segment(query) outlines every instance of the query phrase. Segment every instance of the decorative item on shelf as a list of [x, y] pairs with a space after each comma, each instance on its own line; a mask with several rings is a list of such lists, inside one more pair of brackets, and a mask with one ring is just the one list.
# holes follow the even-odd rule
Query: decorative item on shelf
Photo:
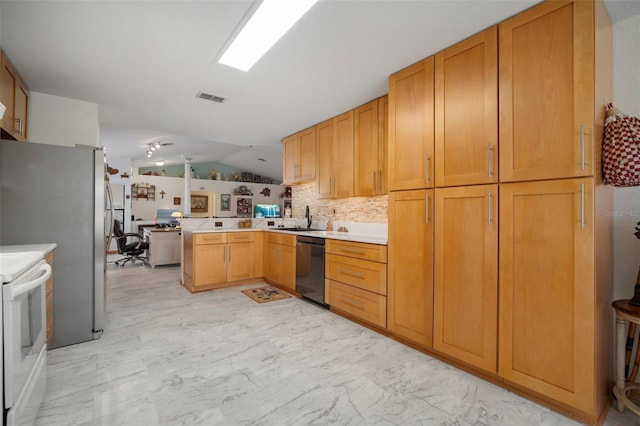
[[211, 170], [208, 177], [210, 181], [216, 179], [217, 172], [216, 169], [211, 169]]
[[224, 179], [225, 181], [229, 181], [230, 179], [230, 178], [229, 174], [224, 174]]
[[268, 188], [266, 187], [259, 193], [265, 196], [269, 197], [270, 195], [271, 190]]
[[292, 190], [291, 186], [287, 186], [286, 188], [285, 186], [285, 198], [292, 198]]
[[248, 172], [243, 172], [242, 175], [242, 181], [245, 182], [253, 182], [253, 174]]
[[262, 183], [262, 177], [259, 175], [253, 175], [253, 182], [258, 183]]
[[239, 173], [238, 172], [234, 172], [233, 176], [233, 180], [237, 182], [241, 181], [241, 177]]
[[155, 185], [143, 184], [132, 184], [132, 199], [140, 199], [155, 200]]
[[[630, 305], [636, 306], [640, 306], [640, 270], [639, 270], [636, 282], [634, 289], [634, 295], [630, 301], [629, 302]], [[635, 228], [634, 236], [635, 235], [639, 240], [640, 238], [640, 222], [638, 222]]]
[[273, 179], [268, 177], [264, 177], [263, 175], [262, 179], [262, 183], [267, 184], [273, 184]]
[[252, 196], [253, 194], [250, 189], [246, 186], [244, 185], [242, 185], [235, 189], [234, 190], [234, 195]]
[[128, 173], [126, 172], [123, 173], [119, 176], [124, 179], [128, 179], [130, 177]]

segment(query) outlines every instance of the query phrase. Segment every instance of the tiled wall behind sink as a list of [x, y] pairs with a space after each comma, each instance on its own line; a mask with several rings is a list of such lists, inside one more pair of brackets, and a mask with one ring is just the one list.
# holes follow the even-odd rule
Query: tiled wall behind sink
[[[304, 184], [292, 186], [292, 213], [294, 218], [304, 218], [305, 210], [305, 206], [309, 205], [311, 215], [313, 216], [314, 221], [325, 221], [330, 218], [333, 221], [340, 221], [366, 223], [387, 223], [387, 215], [388, 199], [387, 195], [383, 195], [371, 197], [357, 197], [334, 199], [318, 199], [315, 190], [315, 183]], [[332, 215], [335, 208], [336, 214]]]

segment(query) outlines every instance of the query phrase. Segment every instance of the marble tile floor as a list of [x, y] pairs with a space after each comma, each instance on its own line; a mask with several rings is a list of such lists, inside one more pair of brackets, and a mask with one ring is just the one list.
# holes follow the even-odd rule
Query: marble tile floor
[[[185, 425], [479, 425], [577, 425], [574, 421], [327, 311], [295, 298], [258, 304], [239, 291], [259, 285], [230, 288], [191, 295], [178, 284], [179, 267], [149, 267], [128, 264], [122, 269], [108, 264], [108, 320], [103, 336], [98, 340], [48, 351], [46, 395], [36, 425], [115, 425], [122, 426]], [[605, 424], [611, 426], [640, 425], [640, 419], [627, 411], [621, 414], [611, 409]]]

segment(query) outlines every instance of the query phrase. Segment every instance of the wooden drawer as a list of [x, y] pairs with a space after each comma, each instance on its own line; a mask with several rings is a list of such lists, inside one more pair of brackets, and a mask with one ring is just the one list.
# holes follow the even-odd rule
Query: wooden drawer
[[273, 232], [268, 232], [266, 238], [266, 242], [268, 243], [281, 244], [282, 242], [282, 238], [280, 237], [284, 236], [284, 234]]
[[281, 244], [291, 246], [296, 246], [297, 242], [297, 237], [296, 235], [288, 234], [281, 234]]
[[386, 314], [387, 298], [384, 296], [337, 282], [329, 279], [325, 279], [326, 301], [331, 307], [353, 316], [381, 327], [386, 328]]
[[226, 240], [227, 243], [243, 242], [251, 242], [255, 241], [255, 233], [253, 232], [230, 232], [225, 235], [227, 235]]
[[375, 262], [331, 254], [327, 254], [325, 262], [325, 272], [326, 278], [352, 285], [356, 287], [383, 295], [387, 295], [387, 265], [382, 263]]
[[361, 259], [385, 263], [387, 262], [387, 246], [383, 245], [336, 240], [330, 239], [326, 239], [326, 252]]
[[208, 233], [204, 234], [194, 234], [195, 245], [208, 244], [219, 244], [226, 243], [226, 233]]

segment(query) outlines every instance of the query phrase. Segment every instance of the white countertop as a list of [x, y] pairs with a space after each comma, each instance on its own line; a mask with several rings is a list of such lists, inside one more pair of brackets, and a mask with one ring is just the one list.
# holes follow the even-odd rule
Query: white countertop
[[11, 253], [34, 252], [40, 252], [44, 256], [45, 256], [52, 251], [57, 247], [57, 243], [46, 243], [42, 244], [35, 244], [13, 245], [4, 245], [0, 246], [0, 253]]
[[260, 228], [239, 228], [237, 229], [220, 229], [196, 230], [190, 231], [196, 234], [226, 232], [255, 232], [260, 231], [277, 232], [289, 234], [314, 236], [315, 237], [321, 237], [329, 239], [344, 240], [348, 241], [387, 245], [389, 238], [376, 235], [370, 235], [346, 232], [328, 231], [305, 231], [301, 232], [297, 231], [287, 231], [276, 228], [258, 229]]

